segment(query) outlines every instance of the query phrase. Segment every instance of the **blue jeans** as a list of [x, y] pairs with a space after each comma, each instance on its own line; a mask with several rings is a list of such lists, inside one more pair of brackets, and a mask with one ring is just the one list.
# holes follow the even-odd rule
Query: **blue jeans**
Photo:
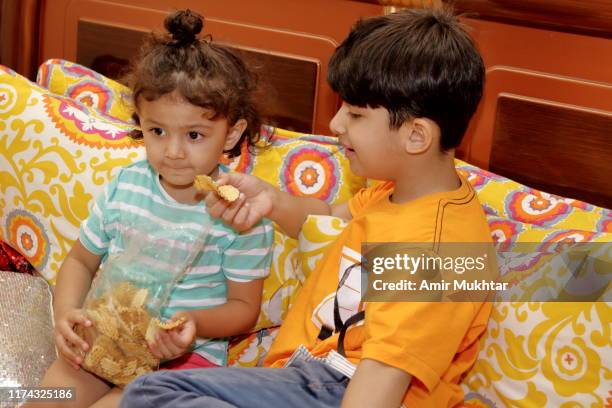
[[157, 372], [139, 377], [124, 389], [123, 397], [120, 408], [142, 408], [146, 407], [157, 408], [228, 408], [243, 407], [247, 408], [262, 407], [269, 408], [284, 407], [339, 407], [349, 379], [334, 369], [318, 361], [307, 361], [297, 359], [287, 368], [245, 368], [229, 367]]

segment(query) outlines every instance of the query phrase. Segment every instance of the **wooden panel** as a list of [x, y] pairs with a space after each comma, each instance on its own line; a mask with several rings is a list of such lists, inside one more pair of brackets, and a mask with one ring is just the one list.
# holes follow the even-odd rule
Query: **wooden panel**
[[610, 138], [612, 134], [612, 113], [579, 108], [575, 106], [549, 103], [545, 101], [503, 94], [499, 99], [490, 163], [490, 170], [544, 191], [583, 200], [607, 208], [612, 208], [612, 185], [609, 178], [612, 173], [612, 144]]
[[612, 2], [608, 0], [452, 0], [453, 5], [458, 12], [476, 14], [479, 18], [528, 26], [544, 28], [559, 31], [570, 32], [612, 38]]
[[[239, 53], [258, 78], [257, 98], [265, 123], [287, 129], [308, 133], [313, 132], [313, 120], [319, 68], [317, 62], [284, 55], [276, 55], [264, 50], [243, 49], [232, 47]], [[113, 79], [119, 79], [126, 72], [130, 58], [136, 55], [146, 32], [87, 21], [79, 21], [78, 28], [77, 62]]]
[[[79, 21], [84, 21], [137, 31], [161, 30], [163, 20], [170, 10], [181, 8], [190, 8], [201, 13], [206, 17], [205, 32], [212, 34], [214, 39], [239, 48], [254, 50], [264, 50], [270, 54], [302, 62], [307, 75], [312, 75], [313, 64], [317, 65], [317, 77], [314, 90], [304, 89], [305, 104], [309, 104], [312, 96], [311, 128], [317, 133], [330, 134], [328, 125], [339, 105], [339, 100], [326, 83], [327, 63], [334, 49], [346, 35], [353, 24], [361, 17], [383, 13], [382, 5], [343, 0], [319, 0], [297, 1], [275, 0], [253, 0], [237, 2], [220, 2], [216, 0], [182, 0], [178, 2], [173, 0], [55, 0], [44, 2], [40, 61], [50, 58], [62, 58], [75, 61], [77, 57]], [[269, 77], [284, 76], [282, 72], [275, 71], [270, 73]], [[79, 50], [79, 58], [86, 58], [86, 50]], [[106, 38], [101, 36], [94, 41], [104, 42]], [[103, 62], [109, 66], [113, 63], [112, 59]], [[278, 60], [281, 68], [286, 66], [282, 60]], [[288, 82], [292, 74], [280, 82]], [[299, 126], [288, 124], [289, 128]]]
[[307, 133], [313, 132], [313, 119], [315, 108], [316, 88], [318, 80], [319, 66], [317, 62], [284, 55], [275, 55], [264, 51], [246, 50], [239, 50], [240, 54], [258, 78], [258, 88], [257, 97], [260, 111], [266, 123], [286, 129]]

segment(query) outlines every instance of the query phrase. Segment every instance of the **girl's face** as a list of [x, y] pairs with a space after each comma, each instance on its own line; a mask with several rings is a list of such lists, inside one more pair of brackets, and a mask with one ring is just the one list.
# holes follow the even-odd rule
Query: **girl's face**
[[162, 96], [154, 101], [147, 101], [144, 97], [139, 100], [138, 111], [148, 162], [160, 176], [161, 183], [168, 194], [181, 203], [193, 203], [197, 201], [196, 197], [197, 193], [193, 183], [196, 175], [204, 174], [216, 177], [218, 170], [218, 161], [224, 151], [232, 148], [238, 141], [247, 124], [242, 118], [231, 127], [225, 118], [212, 119], [214, 112], [190, 103], [174, 92]]

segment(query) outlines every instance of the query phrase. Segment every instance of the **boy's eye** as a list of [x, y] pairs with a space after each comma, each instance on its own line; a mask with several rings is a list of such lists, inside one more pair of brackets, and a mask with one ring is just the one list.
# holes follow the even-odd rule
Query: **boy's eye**
[[192, 140], [197, 140], [204, 136], [201, 133], [193, 131], [192, 131], [188, 133], [189, 138]]
[[361, 117], [361, 115], [357, 113], [351, 112], [349, 111], [348, 113], [351, 118], [355, 119]]

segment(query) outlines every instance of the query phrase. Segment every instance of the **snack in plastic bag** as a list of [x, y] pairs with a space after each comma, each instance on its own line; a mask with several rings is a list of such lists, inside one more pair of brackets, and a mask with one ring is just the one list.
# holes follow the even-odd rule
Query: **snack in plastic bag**
[[210, 225], [204, 225], [195, 238], [193, 231], [182, 227], [160, 227], [149, 222], [145, 225], [130, 225], [122, 230], [125, 252], [110, 257], [100, 268], [84, 303], [83, 309], [94, 325], [90, 327], [77, 326], [75, 330], [91, 347], [85, 355], [81, 367], [119, 386], [124, 386], [140, 375], [157, 369], [160, 361], [150, 351], [147, 343], [155, 334], [156, 330], [168, 330], [180, 326], [184, 320], [162, 323], [158, 317], [172, 290], [204, 246]]

